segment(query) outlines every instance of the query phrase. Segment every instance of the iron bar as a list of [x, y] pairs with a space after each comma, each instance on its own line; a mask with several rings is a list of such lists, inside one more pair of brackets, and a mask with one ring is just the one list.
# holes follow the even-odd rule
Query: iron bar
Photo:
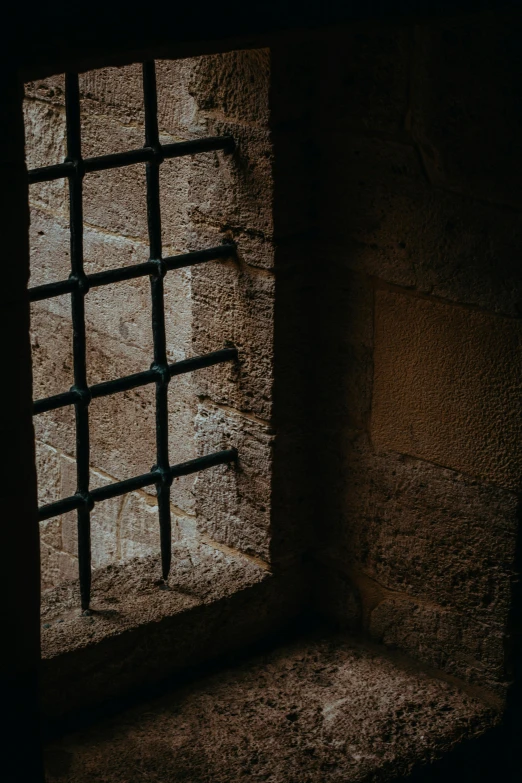
[[152, 366], [157, 372], [155, 400], [156, 400], [156, 464], [154, 469], [161, 479], [156, 483], [158, 503], [162, 573], [163, 578], [166, 582], [169, 576], [171, 561], [171, 532], [170, 487], [172, 480], [169, 473], [168, 386], [170, 379], [167, 360], [164, 303], [164, 286], [163, 279], [166, 269], [161, 267], [162, 249], [159, 170], [161, 156], [157, 116], [157, 99], [155, 65], [154, 61], [143, 62], [143, 87], [145, 118], [145, 146], [158, 153], [146, 165], [147, 207], [147, 217], [150, 253], [150, 260], [158, 264], [157, 274], [151, 278], [152, 324], [154, 362]]
[[[156, 368], [147, 370], [117, 379], [103, 382], [87, 387], [86, 391], [89, 399], [99, 398], [140, 387], [156, 382], [161, 376], [161, 371]], [[214, 352], [172, 363], [167, 366], [169, 376], [172, 377], [215, 365], [219, 363], [236, 360], [238, 356], [237, 348], [225, 348]], [[77, 390], [73, 389], [67, 392], [38, 400], [33, 403], [33, 416], [80, 402], [81, 396]]]
[[[43, 521], [73, 510], [78, 510], [84, 506], [91, 507], [96, 503], [126, 494], [156, 484], [162, 480], [163, 473], [157, 469], [148, 473], [91, 490], [86, 496], [77, 494], [40, 507], [39, 512], [39, 520]], [[220, 465], [232, 463], [237, 459], [238, 453], [236, 449], [227, 449], [207, 455], [169, 467], [169, 476], [170, 480]]]
[[[74, 389], [78, 396], [75, 402], [76, 438], [77, 495], [88, 497], [90, 472], [89, 417], [88, 409], [89, 399], [86, 371], [85, 289], [85, 277], [83, 265], [83, 176], [81, 164], [81, 132], [79, 82], [78, 75], [68, 73], [65, 77], [67, 160], [74, 164], [69, 176], [70, 245], [71, 261], [71, 274], [80, 283], [71, 291], [71, 308], [72, 312]], [[81, 606], [83, 611], [89, 611], [91, 579], [90, 506], [86, 503], [77, 509], [78, 541], [78, 552]]]
[[[72, 276], [62, 281], [46, 284], [29, 289], [29, 301], [34, 302], [71, 293], [81, 284], [87, 291], [92, 288], [138, 278], [157, 273], [158, 269], [157, 262], [148, 261], [138, 264], [103, 271], [83, 276], [82, 281]], [[230, 257], [235, 254], [235, 244], [224, 244], [219, 246], [197, 251], [190, 252], [164, 258], [162, 263], [167, 271], [188, 267], [211, 260]]]
[[[165, 159], [169, 159], [206, 152], [222, 150], [230, 153], [234, 148], [234, 139], [230, 136], [207, 137], [191, 140], [160, 145], [159, 136], [157, 142], [154, 146], [148, 144], [140, 149], [94, 157], [84, 159], [81, 163], [82, 173], [91, 173], [143, 163], [160, 162]], [[60, 164], [32, 169], [28, 172], [29, 184], [50, 181], [73, 176], [76, 167], [75, 162], [68, 159]]]

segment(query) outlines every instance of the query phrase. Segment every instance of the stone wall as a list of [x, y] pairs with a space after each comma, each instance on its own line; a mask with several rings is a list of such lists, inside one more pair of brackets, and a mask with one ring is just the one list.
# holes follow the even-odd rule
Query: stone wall
[[522, 133], [518, 91], [520, 18], [477, 17], [412, 25], [362, 25], [327, 35], [314, 43], [313, 66], [305, 66], [312, 53], [300, 52], [302, 83], [309, 85], [307, 98], [317, 143], [312, 217], [318, 234], [310, 267], [315, 263], [313, 316], [317, 334], [310, 348], [316, 357], [314, 467], [316, 475], [314, 559], [320, 609], [344, 624], [448, 672], [503, 693], [512, 675], [509, 651], [517, 631], [512, 624], [522, 472], [522, 305], [520, 179], [522, 157], [515, 141]]
[[[256, 51], [157, 63], [159, 139], [165, 143], [207, 135], [232, 134], [237, 144], [234, 154], [210, 153], [167, 161], [161, 167], [163, 253], [169, 255], [209, 247], [231, 239], [237, 241], [239, 256], [168, 273], [165, 282], [167, 353], [171, 362], [233, 344], [239, 349], [239, 362], [173, 378], [169, 388], [170, 463], [174, 464], [229, 445], [240, 448], [239, 468], [221, 467], [173, 481], [171, 496], [174, 540], [196, 539], [201, 533], [248, 554], [268, 559], [269, 540], [273, 295], [271, 242], [271, 150], [268, 135], [268, 52]], [[87, 273], [148, 260], [145, 167], [140, 165], [87, 175], [84, 181], [85, 267]], [[96, 383], [149, 368], [152, 360], [151, 308], [148, 277], [91, 290], [86, 299], [88, 383]], [[154, 387], [149, 386], [93, 401], [90, 407], [92, 488], [149, 471], [155, 462]], [[84, 157], [138, 148], [144, 144], [144, 119], [140, 65], [86, 72], [80, 79]], [[92, 514], [93, 567], [158, 552], [159, 540], [156, 502], [153, 488], [97, 504]], [[67, 390], [72, 384], [72, 330], [68, 295], [32, 305], [31, 324], [35, 399]], [[69, 271], [67, 182], [58, 181], [31, 187], [31, 286], [68, 277]], [[39, 497], [41, 505], [75, 493], [74, 410], [66, 408], [35, 417]], [[65, 154], [64, 77], [58, 76], [26, 85], [25, 115], [28, 167], [61, 161]], [[77, 576], [75, 511], [41, 524], [42, 572], [44, 588]]]

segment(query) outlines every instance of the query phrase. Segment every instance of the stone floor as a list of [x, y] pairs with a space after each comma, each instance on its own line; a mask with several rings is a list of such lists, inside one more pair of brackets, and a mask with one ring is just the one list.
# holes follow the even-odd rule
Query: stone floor
[[47, 783], [211, 783], [234, 783], [242, 780], [269, 783], [344, 783], [397, 780], [421, 766], [446, 755], [465, 741], [475, 741], [499, 721], [499, 713], [472, 693], [464, 692], [451, 683], [433, 678], [414, 665], [385, 657], [382, 651], [339, 636], [314, 636], [259, 655], [238, 665], [207, 676], [49, 744], [46, 751]]

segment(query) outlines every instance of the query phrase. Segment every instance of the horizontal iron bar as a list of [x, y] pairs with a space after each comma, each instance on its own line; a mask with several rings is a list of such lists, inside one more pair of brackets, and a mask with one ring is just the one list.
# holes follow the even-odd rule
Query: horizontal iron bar
[[[163, 473], [157, 469], [148, 473], [91, 490], [87, 495], [74, 495], [40, 507], [38, 512], [39, 520], [43, 521], [83, 506], [92, 504], [123, 495], [128, 493], [163, 481]], [[168, 469], [166, 479], [171, 480], [178, 477], [190, 474], [216, 466], [230, 463], [236, 460], [238, 454], [237, 449], [233, 448], [214, 453], [172, 466]]]
[[[80, 169], [85, 173], [95, 172], [158, 160], [168, 159], [217, 150], [233, 151], [235, 144], [232, 136], [217, 136], [159, 145], [157, 150], [150, 147], [144, 147], [139, 149], [84, 159], [78, 164]], [[70, 176], [75, 171], [77, 164], [73, 161], [66, 160], [62, 163], [33, 169], [28, 172], [29, 184], [54, 180]]]
[[71, 161], [65, 161], [65, 162], [48, 166], [32, 169], [28, 171], [28, 176], [29, 184], [33, 184], [41, 182], [50, 181], [70, 176], [75, 171], [75, 164]]
[[[103, 382], [93, 385], [86, 390], [86, 395], [92, 399], [98, 398], [144, 386], [152, 383], [162, 376], [161, 370], [155, 369], [151, 369], [117, 379]], [[178, 361], [167, 366], [167, 370], [170, 377], [190, 372], [224, 362], [236, 360], [238, 356], [237, 348], [225, 348], [204, 355]], [[33, 416], [79, 402], [83, 397], [79, 391], [73, 390], [35, 401], [33, 405]]]
[[29, 289], [29, 301], [32, 302], [38, 301], [55, 297], [70, 293], [76, 289], [78, 284], [77, 279], [70, 277], [68, 279], [38, 286]]
[[234, 244], [225, 244], [215, 247], [164, 258], [161, 262], [150, 261], [126, 267], [122, 267], [86, 275], [83, 282], [73, 276], [65, 280], [34, 287], [29, 289], [29, 301], [33, 302], [60, 296], [71, 292], [81, 285], [88, 289], [133, 279], [157, 273], [160, 267], [168, 271], [191, 266], [208, 261], [229, 257], [234, 254], [236, 248]]
[[33, 402], [33, 415], [37, 415], [46, 412], [71, 405], [77, 402], [81, 399], [80, 393], [74, 390], [70, 390], [62, 393], [45, 398], [42, 398]]

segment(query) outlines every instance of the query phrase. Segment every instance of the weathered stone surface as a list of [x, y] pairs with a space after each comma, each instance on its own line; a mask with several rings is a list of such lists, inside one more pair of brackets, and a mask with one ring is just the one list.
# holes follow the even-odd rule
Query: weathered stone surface
[[39, 523], [40, 535], [41, 541], [54, 549], [61, 550], [62, 537], [61, 528], [61, 517], [56, 517]]
[[[429, 463], [392, 453], [375, 453], [361, 437], [343, 442], [332, 437], [329, 462], [324, 467], [330, 479], [321, 485], [325, 495], [321, 533], [328, 559], [321, 565], [317, 578], [325, 612], [353, 630], [362, 626], [374, 629], [377, 637], [456, 675], [479, 682], [483, 676], [488, 687], [504, 688], [504, 641], [507, 636], [512, 595], [512, 581], [515, 574], [518, 521], [517, 495]], [[409, 618], [413, 611], [416, 634], [405, 631], [414, 620], [402, 621], [402, 614]], [[329, 495], [340, 498], [337, 503], [328, 500]]]
[[[155, 498], [144, 493], [133, 493], [125, 497], [119, 519], [119, 556], [120, 560], [126, 561], [135, 557], [143, 557], [157, 554], [160, 550], [158, 505]], [[171, 517], [172, 531], [172, 538], [175, 542], [181, 538], [177, 522], [177, 518], [173, 513]]]
[[35, 436], [38, 440], [70, 455], [74, 455], [75, 451], [75, 416], [73, 407], [68, 406], [58, 410], [37, 415], [33, 418]]
[[343, 506], [343, 522], [335, 527], [335, 547], [342, 546], [343, 557], [364, 569], [365, 573], [384, 587], [474, 614], [484, 623], [505, 623], [509, 609], [511, 582], [515, 558], [517, 523], [517, 495], [495, 487], [482, 485], [472, 478], [419, 460], [391, 453], [378, 455], [358, 440], [350, 448], [347, 444], [345, 461], [338, 468], [339, 481], [344, 473]]
[[58, 74], [42, 79], [26, 82], [24, 86], [24, 91], [26, 98], [30, 98], [60, 106], [65, 106], [65, 74]]
[[519, 212], [471, 200], [466, 196], [430, 187], [426, 182], [415, 149], [406, 145], [333, 132], [327, 134], [321, 150], [321, 175], [318, 193], [318, 206], [321, 224], [329, 243], [318, 242], [317, 252], [326, 258], [392, 283], [459, 302], [473, 304], [508, 315], [521, 315], [522, 283], [518, 261], [518, 249], [522, 232], [522, 219]]
[[188, 91], [193, 97], [200, 111], [213, 117], [217, 115], [235, 121], [266, 127], [269, 118], [268, 93], [270, 70], [270, 53], [268, 49], [257, 49], [250, 51], [234, 51], [212, 56], [201, 57], [185, 63], [193, 63], [188, 84]]
[[[83, 99], [83, 113], [100, 113], [111, 116], [123, 124], [144, 126], [142, 72], [141, 64], [134, 64], [120, 68], [106, 68], [89, 71], [80, 75], [80, 88]], [[156, 60], [156, 70], [158, 101], [158, 122], [160, 130], [169, 133], [175, 132], [181, 128], [197, 129], [196, 106], [194, 98], [189, 92], [189, 86], [198, 58], [192, 58], [188, 60]]]
[[[145, 167], [142, 163], [138, 165], [87, 174], [83, 184], [84, 199], [84, 218], [86, 222], [110, 232], [147, 241], [147, 223]], [[133, 128], [128, 128], [126, 134], [128, 141], [126, 147], [132, 149], [143, 146], [143, 137], [140, 132]]]
[[482, 312], [379, 289], [376, 293], [374, 372], [374, 388], [372, 414], [372, 439], [378, 448], [409, 454], [476, 476], [486, 481], [514, 490], [520, 487], [522, 460], [522, 396], [520, 392], [520, 374], [522, 367], [522, 325], [520, 321], [498, 317]]
[[[68, 219], [64, 217], [59, 217], [54, 214], [33, 205], [31, 209], [30, 238], [30, 287], [66, 279], [69, 275], [71, 270], [70, 257], [70, 236], [68, 228]], [[63, 308], [67, 303], [70, 312], [70, 301], [65, 297], [57, 297]], [[52, 308], [55, 300], [48, 300], [47, 307]]]
[[[120, 516], [123, 503], [123, 497], [116, 497], [95, 505], [91, 513], [91, 548], [92, 568], [96, 569], [115, 562], [120, 558], [119, 533]], [[76, 512], [68, 512], [62, 516], [62, 550], [77, 557], [78, 546], [77, 529], [77, 517]], [[68, 497], [76, 492], [76, 461], [64, 455], [62, 455], [62, 497]], [[113, 483], [111, 477], [103, 474], [96, 470], [90, 469], [90, 485], [92, 489]]]
[[341, 638], [300, 641], [163, 696], [80, 733], [54, 742], [47, 750], [47, 765], [50, 781], [82, 783], [105, 774], [116, 782], [137, 783], [145, 777], [153, 783], [167, 780], [227, 783], [245, 778], [273, 783], [352, 783], [371, 780], [381, 783], [407, 775], [415, 765], [431, 763], [463, 741], [480, 735], [499, 720], [495, 710], [447, 683], [428, 678], [422, 671], [398, 668], [376, 649], [369, 649]]
[[504, 637], [501, 629], [491, 628], [485, 634], [483, 626], [467, 614], [460, 614], [450, 609], [400, 598], [389, 598], [381, 602], [371, 613], [369, 629], [373, 638], [392, 648], [396, 648], [436, 668], [469, 682], [478, 684], [501, 696], [505, 696], [507, 685], [503, 671]]
[[267, 426], [229, 410], [223, 410], [209, 403], [199, 406], [195, 422], [196, 430], [195, 436], [198, 455], [233, 447], [237, 448], [239, 454], [237, 466], [220, 466], [198, 473], [194, 484], [198, 529], [208, 534], [215, 540], [239, 550], [244, 553], [259, 556], [265, 560], [269, 559], [271, 490], [271, 450], [272, 436]]
[[[31, 305], [31, 344], [33, 371], [33, 398], [37, 399], [67, 391], [73, 383], [72, 328], [70, 312], [70, 297], [68, 296], [56, 297], [54, 301], [58, 299], [63, 301], [53, 306], [61, 311], [60, 315], [48, 312], [46, 302], [36, 302]], [[69, 316], [65, 315], [69, 308]]]
[[[217, 151], [166, 161], [162, 164], [160, 177], [163, 236], [167, 246], [182, 247], [185, 228], [190, 221], [227, 225], [269, 233], [272, 227], [271, 206], [271, 150], [266, 130], [215, 120], [209, 135], [233, 134], [237, 144], [236, 150], [232, 155]], [[132, 166], [88, 174], [84, 182], [84, 214], [86, 222], [117, 234], [147, 240], [146, 187], [144, 163]], [[109, 151], [115, 152], [143, 147], [143, 131], [139, 128], [122, 126], [114, 120], [94, 115], [86, 126], [85, 153], [98, 154]], [[183, 138], [168, 135], [159, 139], [166, 144]]]
[[236, 246], [235, 254], [240, 264], [263, 269], [270, 270], [274, 268], [275, 245], [271, 238], [266, 236], [261, 233], [228, 226], [215, 226], [210, 224], [198, 223], [187, 226], [186, 237], [186, 250], [191, 251], [216, 246], [233, 241]]
[[193, 268], [192, 277], [193, 344], [195, 353], [205, 353], [231, 344], [238, 349], [239, 359], [237, 363], [228, 363], [199, 371], [194, 378], [196, 393], [201, 396], [209, 396], [212, 400], [255, 414], [268, 421], [271, 414], [273, 335], [273, 313], [274, 279], [272, 275], [227, 261], [217, 261]]
[[512, 141], [522, 133], [522, 119], [518, 97], [513, 81], [513, 74], [519, 72], [521, 64], [519, 42], [521, 31], [521, 18], [482, 17], [477, 14], [474, 19], [448, 20], [421, 26], [418, 36], [413, 72], [412, 128], [431, 179], [438, 184], [488, 200], [521, 205], [519, 184], [522, 172], [522, 156], [518, 147]]
[[[26, 162], [29, 169], [63, 162], [66, 153], [65, 144], [65, 117], [63, 111], [48, 104], [37, 101], [25, 101], [24, 106], [24, 119], [26, 139]], [[67, 211], [67, 201], [68, 187], [65, 179], [61, 179], [50, 182], [30, 185], [30, 202], [48, 208], [65, 215]]]
[[272, 145], [268, 130], [215, 118], [209, 125], [209, 135], [233, 135], [236, 147], [233, 153], [214, 152], [195, 155], [191, 161], [191, 166], [188, 195], [190, 204], [188, 214], [194, 223], [208, 223], [256, 231], [269, 236], [273, 230], [272, 175]]
[[37, 474], [38, 478], [38, 502], [40, 506], [49, 503], [54, 502], [60, 498], [60, 483], [61, 479], [60, 468], [60, 455], [58, 451], [47, 444], [37, 440], [35, 443]]
[[50, 546], [41, 535], [40, 542], [41, 587], [45, 591], [50, 590], [65, 580], [69, 580], [76, 579], [78, 574], [78, 565], [76, 557], [72, 556], [68, 553]]

